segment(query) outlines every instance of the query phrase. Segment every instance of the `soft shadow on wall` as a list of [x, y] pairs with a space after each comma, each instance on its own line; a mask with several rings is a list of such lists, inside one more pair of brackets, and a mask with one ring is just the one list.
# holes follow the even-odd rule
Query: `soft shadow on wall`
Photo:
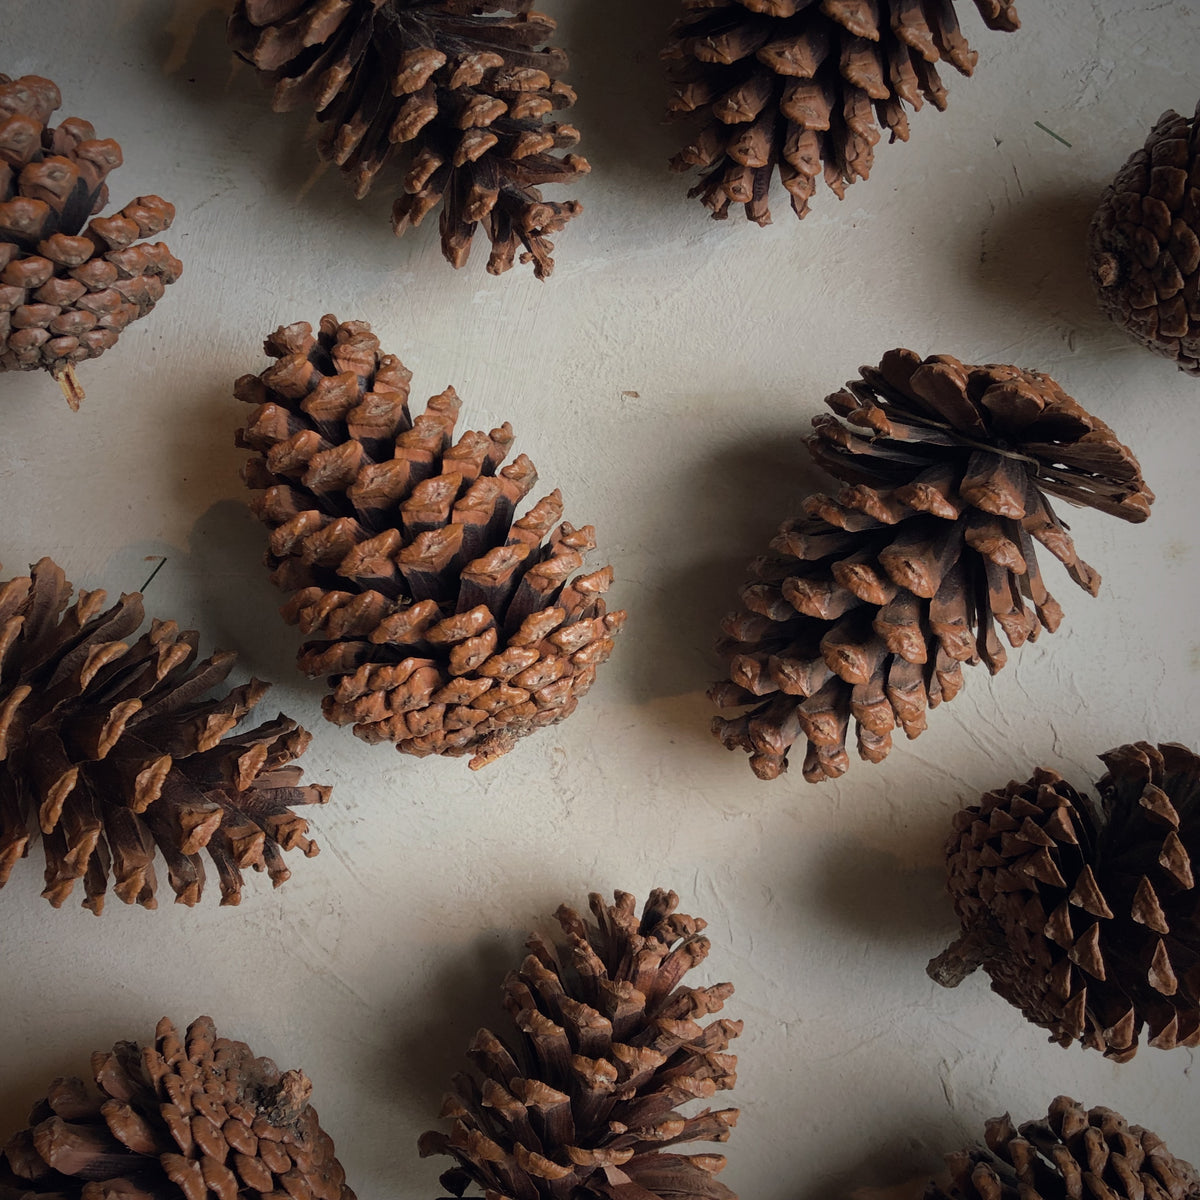
[[[359, 202], [336, 167], [320, 162], [316, 147], [318, 127], [311, 104], [304, 100], [292, 112], [276, 113], [271, 110], [271, 89], [252, 66], [236, 57], [225, 36], [232, 0], [185, 0], [162, 9], [165, 20], [145, 23], [154, 59], [160, 63], [164, 75], [190, 104], [199, 122], [211, 123], [214, 138], [223, 139], [236, 130], [236, 153], [259, 160], [259, 173], [277, 195], [290, 206], [303, 205], [305, 210], [343, 232], [372, 229], [382, 240], [395, 240], [390, 231], [391, 207], [400, 182], [395, 172], [385, 165], [369, 195]], [[388, 247], [398, 266], [406, 266], [425, 248], [418, 230], [404, 241], [406, 248]], [[238, 121], [229, 122], [229, 113], [240, 114]], [[346, 237], [337, 238], [339, 246], [347, 245]], [[213, 121], [212, 113], [223, 113], [223, 118]]]
[[[638, 520], [628, 536], [640, 542], [640, 554], [617, 557], [613, 604], [629, 608], [629, 624], [616, 646], [614, 657], [623, 656], [630, 698], [636, 705], [655, 704], [663, 721], [708, 743], [708, 726], [714, 711], [704, 692], [723, 672], [714, 648], [723, 615], [738, 607], [738, 591], [747, 578], [748, 562], [763, 553], [783, 520], [799, 515], [802, 498], [824, 486], [804, 447], [805, 423], [799, 420], [785, 429], [743, 434], [719, 450], [703, 446], [699, 457], [688, 459], [676, 450], [663, 457], [661, 474], [653, 481], [657, 493], [677, 499], [668, 505], [632, 494], [627, 509]], [[633, 576], [637, 587], [622, 587], [622, 580]], [[707, 401], [697, 399], [700, 411]]]

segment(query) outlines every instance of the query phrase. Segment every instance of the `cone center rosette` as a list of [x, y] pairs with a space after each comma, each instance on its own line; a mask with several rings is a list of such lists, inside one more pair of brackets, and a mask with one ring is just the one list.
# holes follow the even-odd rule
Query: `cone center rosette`
[[1013, 782], [957, 815], [947, 847], [948, 884], [964, 933], [929, 966], [930, 975], [945, 986], [954, 986], [980, 965], [992, 979], [992, 987], [1065, 1046], [1077, 1040], [1120, 1062], [1134, 1056], [1143, 1027], [1150, 1045], [1160, 1048], [1200, 1045], [1200, 939], [1192, 855], [1200, 839], [1200, 758], [1180, 745], [1136, 743], [1101, 756], [1109, 770], [1099, 783], [1100, 804], [1096, 806], [1053, 771], [1040, 769], [1027, 784]]
[[265, 343], [277, 365], [238, 381], [236, 395], [257, 407], [238, 443], [260, 453], [245, 468], [246, 484], [260, 492], [251, 507], [272, 530], [267, 561], [275, 583], [290, 594], [283, 616], [313, 638], [301, 651], [300, 666], [310, 676], [327, 675], [334, 690], [323, 705], [326, 717], [371, 742], [389, 741], [408, 754], [472, 755], [472, 768], [494, 761], [525, 734], [569, 716], [609, 653], [626, 614], [608, 612], [602, 597], [612, 581], [611, 567], [577, 575], [594, 543], [594, 529], [562, 522], [562, 495], [556, 490], [516, 516], [538, 477], [524, 454], [503, 466], [514, 440], [511, 426], [453, 436], [462, 403], [451, 388], [430, 400], [424, 413], [412, 418], [407, 405], [410, 374], [396, 357], [382, 354], [368, 325], [326, 316], [316, 337], [306, 322], [282, 328]]
[[895, 350], [826, 402], [837, 416], [817, 417], [807, 446], [816, 461], [844, 484], [838, 493], [808, 496], [801, 517], [785, 523], [741, 591], [742, 610], [725, 618], [719, 651], [729, 664], [730, 678], [709, 692], [720, 708], [755, 707], [741, 717], [714, 719], [714, 731], [728, 747], [747, 750], [756, 774], [769, 780], [786, 770], [790, 747], [803, 736], [807, 742], [803, 776], [811, 782], [841, 776], [850, 764], [845, 741], [853, 717], [860, 758], [877, 763], [889, 753], [896, 728], [914, 739], [925, 727], [927, 710], [955, 696], [962, 686], [962, 665], [982, 662], [995, 674], [1008, 659], [997, 630], [1015, 647], [1059, 626], [1063, 612], [1044, 584], [1034, 547], [1041, 545], [1062, 562], [1074, 582], [1095, 596], [1100, 575], [1079, 557], [1050, 497], [1137, 522], [1147, 518], [1153, 497], [1130, 450], [1044, 374], [1003, 365], [968, 366], [947, 355], [922, 360], [911, 351]]

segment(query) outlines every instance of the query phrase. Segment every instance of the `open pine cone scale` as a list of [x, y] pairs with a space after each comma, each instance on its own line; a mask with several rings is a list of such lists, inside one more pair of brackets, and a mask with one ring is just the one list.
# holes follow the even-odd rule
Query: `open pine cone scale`
[[[972, 74], [978, 57], [962, 33], [953, 0], [685, 0], [664, 54], [676, 89], [668, 109], [674, 117], [704, 112], [709, 121], [671, 163], [678, 172], [699, 168], [705, 174], [693, 191], [718, 219], [727, 216], [731, 205], [744, 205], [747, 217], [761, 225], [770, 222], [768, 192], [777, 171], [798, 217], [805, 217], [819, 177], [842, 199], [847, 185], [868, 177], [882, 129], [894, 140], [908, 140], [909, 126], [905, 106], [919, 110], [925, 100], [944, 110], [948, 95], [934, 64], [944, 60], [965, 76]], [[1014, 5], [1005, 0], [974, 0], [987, 27], [1007, 32], [1019, 28]]]
[[340, 166], [361, 199], [394, 153], [403, 155], [403, 191], [393, 207], [393, 227], [398, 234], [417, 224], [441, 202], [442, 251], [456, 268], [465, 264], [477, 225], [483, 224], [493, 247], [488, 269], [498, 275], [513, 265], [518, 252], [541, 279], [553, 270], [551, 235], [581, 210], [576, 202], [546, 202], [536, 188], [543, 183], [569, 183], [590, 169], [582, 157], [552, 153], [578, 145], [578, 130], [551, 117], [576, 102], [574, 91], [559, 79], [568, 67], [564, 51], [543, 45], [555, 30], [555, 21], [531, 10], [528, 0], [466, 3], [459, 0], [340, 0], [337, 4], [303, 0], [240, 0], [230, 20], [229, 38], [240, 54], [271, 78], [277, 111], [311, 98], [323, 128], [317, 145], [323, 158]]
[[301, 784], [302, 770], [289, 764], [305, 750], [311, 737], [284, 715], [239, 734], [232, 731], [263, 697], [269, 686], [255, 679], [222, 695], [209, 695], [231, 672], [237, 656], [226, 651], [197, 662], [198, 635], [157, 619], [137, 641], [131, 639], [145, 618], [140, 594], [125, 595], [108, 610], [104, 591], [81, 591], [74, 601], [62, 570], [45, 558], [26, 576], [0, 586], [0, 887], [40, 832], [46, 859], [44, 896], [59, 907], [82, 879], [86, 906], [99, 914], [110, 878], [121, 901], [155, 907], [155, 849], [162, 853], [177, 901], [196, 904], [206, 879], [202, 851], [217, 869], [223, 904], [239, 903], [243, 869], [266, 870], [277, 886], [290, 876], [282, 851], [298, 848], [311, 857], [318, 849], [306, 836], [308, 824], [290, 806], [326, 802], [330, 788]]
[[1039, 544], [1062, 562], [1073, 582], [1095, 595], [1100, 575], [1078, 556], [1067, 527], [1052, 509], [1049, 494], [1135, 522], [1146, 520], [1153, 497], [1131, 452], [1047, 376], [1005, 365], [968, 366], [945, 354], [923, 360], [911, 351], [895, 350], [826, 402], [836, 415], [815, 418], [808, 446], [815, 460], [845, 484], [835, 495], [816, 493], [803, 501], [803, 516], [784, 523], [766, 555], [754, 560], [740, 598], [744, 608], [726, 618], [718, 650], [729, 663], [730, 677], [709, 693], [720, 708], [755, 707], [738, 718], [716, 717], [713, 730], [729, 748], [745, 748], [759, 777], [773, 779], [786, 769], [789, 747], [803, 735], [809, 743], [803, 773], [810, 782], [840, 776], [849, 766], [845, 743], [850, 720], [856, 721], [859, 756], [874, 763], [887, 756], [897, 726], [911, 739], [925, 728], [926, 710], [954, 697], [962, 687], [962, 665], [984, 662], [994, 674], [1007, 662], [997, 626], [1014, 648], [1058, 627], [1063, 614], [1042, 579], [1035, 552]]
[[736, 1058], [724, 1052], [743, 1024], [721, 1018], [702, 1027], [701, 1019], [720, 1010], [733, 989], [728, 983], [699, 988], [679, 986], [685, 973], [704, 959], [709, 947], [703, 921], [675, 913], [676, 894], [655, 890], [638, 919], [633, 897], [621, 892], [608, 907], [598, 895], [591, 896], [592, 925], [564, 904], [556, 915], [568, 941], [565, 947], [534, 934], [528, 941], [529, 957], [505, 982], [502, 995], [517, 1036], [506, 1041], [488, 1030], [478, 1032], [467, 1055], [479, 1076], [460, 1073], [440, 1115], [454, 1124], [450, 1133], [428, 1132], [420, 1140], [421, 1155], [448, 1154], [461, 1164], [442, 1176], [442, 1184], [458, 1197], [473, 1183], [495, 1200], [667, 1200], [678, 1197], [734, 1200], [734, 1194], [713, 1176], [726, 1165], [721, 1154], [677, 1154], [668, 1149], [692, 1141], [726, 1142], [739, 1114], [732, 1109], [681, 1114], [679, 1107], [735, 1085]]
[[515, 517], [538, 477], [525, 454], [504, 465], [514, 440], [511, 426], [454, 434], [462, 404], [452, 388], [430, 399], [423, 414], [409, 415], [409, 373], [395, 356], [382, 354], [369, 325], [324, 317], [317, 337], [306, 322], [281, 328], [264, 346], [279, 361], [258, 377], [245, 376], [235, 385], [238, 398], [258, 406], [237, 441], [260, 455], [246, 464], [244, 479], [258, 494], [250, 507], [272, 529], [267, 559], [275, 583], [290, 594], [282, 614], [310, 637], [298, 660], [307, 675], [330, 675], [333, 690], [324, 703], [325, 716], [370, 742], [390, 741], [407, 754], [472, 754], [471, 767], [484, 766], [510, 749], [519, 736], [568, 717], [611, 651], [626, 614], [608, 611], [602, 598], [612, 582], [611, 566], [575, 576], [595, 542], [594, 528], [562, 522], [562, 495], [555, 490]]

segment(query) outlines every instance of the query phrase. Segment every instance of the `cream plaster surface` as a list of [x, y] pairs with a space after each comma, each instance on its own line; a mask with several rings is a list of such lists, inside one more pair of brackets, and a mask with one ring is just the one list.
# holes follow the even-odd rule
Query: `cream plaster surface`
[[[335, 785], [332, 803], [311, 816], [322, 851], [277, 892], [255, 876], [240, 907], [128, 909], [112, 899], [103, 916], [45, 905], [36, 851], [0, 895], [0, 1137], [16, 1129], [39, 1087], [58, 1074], [86, 1073], [88, 1051], [208, 1012], [222, 1031], [312, 1076], [317, 1106], [361, 1200], [433, 1198], [444, 1162], [418, 1160], [414, 1147], [476, 1027], [498, 1018], [498, 982], [563, 899], [584, 907], [589, 890], [676, 888], [684, 910], [707, 918], [713, 951], [698, 976], [737, 984], [726, 1014], [745, 1020], [726, 1182], [747, 1199], [818, 1200], [890, 1187], [937, 1168], [944, 1153], [978, 1137], [988, 1116], [1037, 1117], [1058, 1092], [1114, 1108], [1162, 1133], [1178, 1154], [1200, 1160], [1195, 1053], [1145, 1049], [1128, 1066], [1052, 1045], [975, 975], [954, 992], [934, 987], [923, 968], [956, 931], [939, 864], [951, 813], [985, 789], [1049, 764], [1080, 785], [1098, 772], [1097, 752], [1135, 738], [1200, 743], [1200, 626], [1197, 622], [1200, 385], [1136, 346], [1097, 313], [1081, 258], [1087, 221], [1103, 187], [1166, 107], [1190, 112], [1200, 84], [1198, 0], [1021, 0], [1022, 32], [993, 35], [964, 2], [964, 28], [981, 55], [974, 80], [952, 76], [949, 112], [916, 114], [910, 144], [879, 148], [874, 175], [840, 202], [824, 190], [799, 224], [778, 192], [773, 226], [712, 222], [663, 165], [678, 136], [659, 121], [665, 93], [656, 55], [677, 0], [545, 0], [572, 55], [578, 124], [594, 171], [576, 190], [587, 211], [560, 236], [553, 279], [486, 275], [482, 250], [457, 274], [440, 259], [435, 224], [394, 241], [386, 183], [362, 204], [317, 164], [307, 115], [273, 116], [252, 72], [224, 49], [222, 0], [2, 0], [0, 71], [52, 75], [74, 113], [121, 141], [127, 164], [110, 180], [114, 204], [155, 191], [178, 206], [167, 241], [186, 268], [154, 313], [82, 373], [88, 399], [74, 415], [42, 373], [4, 376], [0, 469], [3, 578], [49, 553], [77, 585], [134, 591], [160, 562], [146, 608], [200, 630], [204, 647], [236, 648], [248, 673], [278, 681], [263, 710], [289, 712], [313, 731], [307, 777]], [[970, 670], [964, 693], [878, 768], [856, 761], [842, 781], [811, 788], [798, 775], [766, 785], [709, 736], [705, 687], [720, 671], [710, 646], [747, 563], [820, 480], [800, 444], [825, 395], [894, 345], [1045, 369], [1135, 448], [1159, 500], [1141, 528], [1085, 511], [1070, 516], [1081, 551], [1105, 576], [1096, 601], [1045, 568], [1068, 615], [1061, 631], [1014, 654], [998, 678]], [[413, 371], [416, 401], [454, 384], [470, 429], [510, 420], [547, 486], [564, 489], [569, 520], [595, 524], [630, 624], [579, 713], [475, 776], [459, 761], [412, 761], [322, 721], [320, 683], [303, 680], [291, 664], [300, 637], [282, 623], [261, 560], [265, 533], [247, 512], [232, 433], [248, 411], [230, 396], [234, 377], [264, 367], [260, 341], [273, 327], [328, 312], [367, 320]]]

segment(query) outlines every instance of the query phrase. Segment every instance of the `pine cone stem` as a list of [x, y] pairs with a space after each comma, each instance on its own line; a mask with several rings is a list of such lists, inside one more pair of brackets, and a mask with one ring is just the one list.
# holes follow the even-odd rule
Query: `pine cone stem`
[[930, 961], [926, 968], [928, 976], [942, 987], [955, 988], [983, 964], [986, 958], [985, 941], [971, 931], [961, 935], [939, 955]]
[[73, 364], [68, 363], [58, 365], [53, 369], [52, 374], [59, 386], [70, 408], [74, 411], [78, 411], [81, 402], [85, 397], [85, 393], [77, 377]]

